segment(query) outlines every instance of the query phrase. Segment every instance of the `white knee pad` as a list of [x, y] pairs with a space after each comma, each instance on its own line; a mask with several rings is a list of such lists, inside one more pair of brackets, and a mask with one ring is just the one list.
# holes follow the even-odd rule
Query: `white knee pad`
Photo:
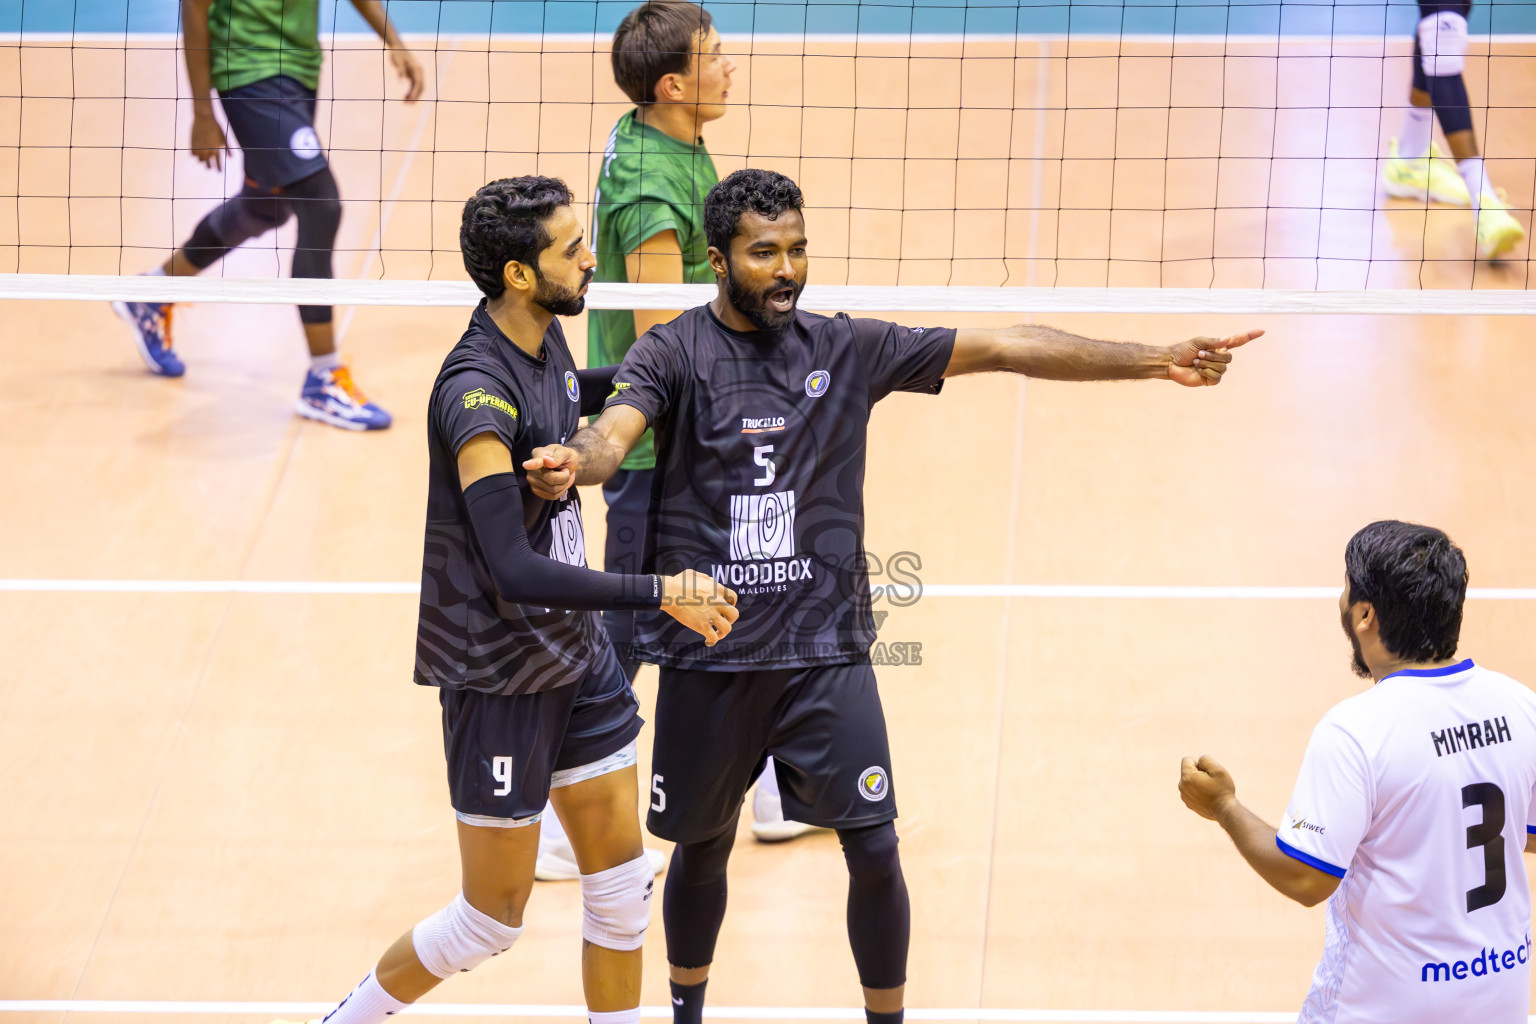
[[424, 967], [439, 978], [446, 978], [455, 973], [469, 971], [491, 957], [510, 949], [522, 932], [522, 928], [509, 927], [470, 906], [461, 892], [447, 907], [417, 924], [412, 933], [413, 945], [418, 958]]
[[650, 918], [651, 900], [654, 883], [654, 873], [646, 856], [642, 855], [629, 862], [594, 874], [580, 876], [584, 908], [582, 933], [584, 938], [595, 945], [614, 950], [626, 951], [640, 948]]
[[1440, 12], [1420, 20], [1417, 29], [1423, 74], [1433, 77], [1445, 77], [1463, 73], [1468, 47], [1468, 23], [1462, 15], [1452, 12]]

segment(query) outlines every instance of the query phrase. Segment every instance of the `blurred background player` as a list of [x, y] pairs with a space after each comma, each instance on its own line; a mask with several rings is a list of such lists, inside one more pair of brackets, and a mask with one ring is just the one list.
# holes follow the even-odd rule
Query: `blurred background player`
[[429, 481], [414, 682], [439, 688], [448, 779], [462, 864], [462, 888], [451, 903], [396, 939], [358, 986], [323, 1019], [331, 1024], [380, 1024], [444, 981], [510, 949], [518, 939], [532, 885], [541, 815], [550, 797], [576, 840], [583, 900], [582, 982], [591, 1024], [638, 1024], [643, 942], [650, 916], [654, 876], [640, 844], [636, 738], [642, 726], [635, 697], [596, 612], [615, 606], [661, 608], [713, 643], [730, 633], [735, 595], [698, 573], [620, 576], [587, 569], [579, 497], [574, 488], [548, 501], [531, 494], [523, 472], [532, 449], [569, 436], [609, 392], [614, 369], [577, 370], [557, 318], [579, 315], [595, 261], [563, 181], [529, 175], [485, 184], [463, 207], [460, 245], [466, 270], [484, 296], [438, 374], [428, 407]]
[[[297, 236], [290, 274], [295, 278], [331, 278], [333, 250], [342, 210], [337, 187], [314, 126], [317, 91], [323, 55], [319, 42], [319, 0], [181, 0], [184, 52], [193, 103], [190, 150], [206, 167], [220, 169], [228, 141], [214, 113], [210, 91], [217, 89], [226, 118], [243, 154], [244, 188], [200, 220], [188, 240], [150, 275], [193, 276], [241, 244], [281, 227], [291, 215], [297, 219]], [[311, 361], [296, 408], [300, 415], [354, 431], [388, 428], [392, 418], [357, 389], [335, 346], [332, 306], [298, 307]], [[116, 302], [112, 308], [132, 326], [140, 354], [152, 374], [181, 377], [185, 366], [172, 347], [170, 303]], [[354, 7], [383, 40], [393, 68], [407, 82], [406, 102], [413, 103], [422, 95], [425, 78], [421, 66], [401, 41], [379, 0], [351, 0]]]
[[[1389, 195], [1470, 207], [1477, 213], [1476, 236], [1479, 257], [1489, 260], [1500, 259], [1526, 236], [1490, 179], [1479, 150], [1463, 75], [1468, 45], [1469, 0], [1463, 2], [1419, 4], [1420, 18], [1416, 33], [1409, 107], [1405, 111], [1401, 137], [1391, 141], [1389, 158], [1384, 169], [1384, 187]], [[1432, 141], [1434, 119], [1438, 119], [1456, 165], [1447, 162]]]
[[[611, 56], [615, 82], [636, 107], [619, 118], [607, 142], [595, 189], [593, 231], [597, 281], [657, 284], [713, 283], [703, 221], [704, 198], [719, 179], [701, 134], [704, 125], [725, 116], [734, 63], [723, 53], [720, 37], [705, 9], [685, 0], [651, 0], [628, 13], [614, 33]], [[609, 572], [638, 573], [655, 464], [652, 434], [648, 430], [602, 489], [607, 506], [604, 569]], [[680, 315], [678, 310], [589, 310], [588, 315], [588, 366], [619, 365], [639, 335]], [[770, 762], [754, 792], [753, 833], [762, 841], [784, 841], [812, 830], [811, 826], [784, 819], [776, 775]], [[577, 877], [570, 843], [556, 826], [542, 832], [537, 878], [552, 881]], [[606, 611], [602, 617], [631, 681], [641, 664], [633, 654], [633, 611]], [[665, 867], [665, 856], [653, 850], [658, 872]]]
[[1211, 757], [1183, 758], [1179, 789], [1186, 806], [1223, 827], [1249, 865], [1276, 890], [1309, 908], [1328, 898], [1325, 950], [1298, 1019], [1301, 1024], [1342, 1022], [1420, 1024], [1467, 1021], [1507, 1024], [1526, 1021], [1530, 1003], [1530, 892], [1522, 853], [1536, 845], [1536, 696], [1521, 683], [1456, 656], [1468, 575], [1463, 554], [1441, 530], [1408, 523], [1383, 520], [1359, 530], [1345, 548], [1346, 584], [1339, 602], [1341, 624], [1353, 650], [1352, 670], [1375, 685], [1331, 708], [1311, 735], [1289, 806], [1277, 831], [1237, 801], [1231, 775]]

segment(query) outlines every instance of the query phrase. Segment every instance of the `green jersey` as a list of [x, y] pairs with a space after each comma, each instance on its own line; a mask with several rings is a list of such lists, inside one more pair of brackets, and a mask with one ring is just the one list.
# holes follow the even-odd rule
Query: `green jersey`
[[[620, 117], [609, 138], [597, 182], [592, 233], [598, 264], [593, 280], [604, 282], [626, 281], [625, 257], [648, 239], [667, 230], [674, 230], [681, 246], [684, 283], [712, 283], [715, 277], [708, 262], [703, 216], [704, 198], [718, 180], [713, 161], [702, 143], [685, 143], [637, 121], [633, 110]], [[588, 366], [618, 365], [636, 340], [631, 310], [591, 310], [588, 314]], [[626, 470], [654, 468], [655, 460], [652, 436], [648, 430], [621, 465]]]
[[213, 86], [221, 93], [283, 74], [299, 81], [312, 90], [317, 90], [323, 56], [318, 37], [319, 19], [318, 0], [213, 0], [208, 15], [210, 58]]

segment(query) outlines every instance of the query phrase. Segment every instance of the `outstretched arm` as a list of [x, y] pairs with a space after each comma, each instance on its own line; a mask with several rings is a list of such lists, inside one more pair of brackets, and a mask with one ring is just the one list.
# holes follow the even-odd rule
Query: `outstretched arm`
[[1235, 785], [1229, 773], [1209, 755], [1197, 759], [1188, 756], [1182, 760], [1179, 790], [1184, 803], [1202, 817], [1217, 822], [1227, 833], [1242, 856], [1255, 871], [1278, 892], [1310, 908], [1327, 899], [1337, 889], [1340, 879], [1281, 852], [1276, 841], [1276, 830], [1240, 803], [1235, 796]]
[[1222, 339], [1199, 337], [1165, 347], [1093, 340], [1041, 325], [1021, 325], [997, 330], [967, 329], [957, 330], [953, 351], [944, 374], [945, 378], [980, 372], [1005, 371], [1042, 379], [1070, 381], [1132, 380], [1165, 378], [1186, 386], [1217, 385], [1232, 359], [1230, 351], [1264, 334], [1260, 329]]
[[566, 445], [552, 445], [535, 448], [523, 466], [534, 494], [547, 500], [557, 500], [570, 486], [600, 484], [610, 479], [646, 430], [647, 424], [644, 414], [631, 405], [615, 405], [606, 409], [593, 424], [578, 431]]

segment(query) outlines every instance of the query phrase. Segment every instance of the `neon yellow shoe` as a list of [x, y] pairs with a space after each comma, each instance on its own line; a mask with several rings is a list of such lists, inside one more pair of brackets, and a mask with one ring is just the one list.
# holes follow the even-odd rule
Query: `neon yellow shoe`
[[1432, 144], [1430, 158], [1400, 158], [1397, 138], [1389, 141], [1389, 157], [1383, 170], [1383, 182], [1387, 194], [1394, 197], [1436, 202], [1454, 206], [1467, 207], [1471, 205], [1469, 191], [1454, 162], [1446, 158], [1437, 145]]
[[1500, 259], [1511, 251], [1525, 236], [1525, 231], [1517, 221], [1508, 213], [1504, 203], [1494, 196], [1484, 193], [1477, 219], [1477, 245], [1480, 258], [1491, 261]]

